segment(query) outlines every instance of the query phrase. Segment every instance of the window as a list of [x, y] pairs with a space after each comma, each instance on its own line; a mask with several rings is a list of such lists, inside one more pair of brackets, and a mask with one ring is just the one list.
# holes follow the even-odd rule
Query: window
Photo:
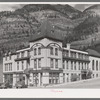
[[39, 46], [38, 51], [38, 55], [41, 55], [41, 48]]
[[20, 54], [21, 53], [17, 53], [17, 58], [19, 58]]
[[5, 64], [5, 71], [7, 71], [7, 64]]
[[17, 70], [19, 70], [19, 62], [17, 62]]
[[39, 59], [38, 62], [38, 67], [41, 68], [41, 59]]
[[24, 55], [24, 52], [21, 52], [21, 56], [23, 59]]
[[98, 74], [96, 74], [96, 77], [98, 77]]
[[10, 64], [8, 64], [9, 72], [10, 70]]
[[82, 64], [82, 71], [83, 69], [83, 62]]
[[96, 70], [98, 70], [98, 61], [96, 61]]
[[55, 59], [55, 68], [58, 68], [58, 59]]
[[22, 61], [22, 71], [24, 68], [24, 61]]
[[68, 61], [66, 61], [66, 69], [68, 69]]
[[9, 55], [9, 60], [11, 60], [11, 55]]
[[11, 64], [11, 72], [12, 70], [12, 62]]
[[65, 61], [63, 59], [63, 69], [65, 69]]
[[5, 56], [5, 60], [7, 61], [7, 56]]
[[71, 70], [73, 70], [73, 61], [71, 61]]
[[53, 47], [51, 47], [50, 50], [50, 54], [53, 55]]
[[74, 70], [76, 70], [76, 62], [74, 62]]
[[58, 55], [58, 50], [59, 49], [55, 48], [55, 55]]
[[36, 48], [34, 50], [34, 55], [37, 55]]
[[92, 70], [94, 70], [94, 60], [92, 60]]
[[34, 63], [34, 68], [37, 68], [37, 60], [35, 58]]
[[80, 69], [80, 61], [79, 63], [78, 67], [79, 65], [79, 71]]
[[30, 54], [30, 53], [31, 52], [27, 51], [27, 55], [29, 58]]
[[50, 62], [50, 67], [53, 68], [53, 59], [51, 59]]
[[69, 55], [69, 51], [67, 49], [66, 54], [67, 58]]

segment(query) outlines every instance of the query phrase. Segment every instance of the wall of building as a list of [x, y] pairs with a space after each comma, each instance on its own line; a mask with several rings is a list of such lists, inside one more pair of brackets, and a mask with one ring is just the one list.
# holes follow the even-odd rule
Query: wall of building
[[[91, 71], [92, 69], [92, 74], [93, 72], [92, 77], [93, 78], [100, 77], [100, 58], [98, 57], [89, 56], [89, 61], [90, 59], [89, 67]], [[93, 65], [93, 61], [94, 59], [94, 63]], [[94, 65], [94, 69], [93, 67]]]

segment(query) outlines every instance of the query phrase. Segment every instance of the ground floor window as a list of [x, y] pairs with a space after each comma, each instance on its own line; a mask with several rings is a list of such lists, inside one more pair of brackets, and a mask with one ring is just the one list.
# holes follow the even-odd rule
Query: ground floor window
[[55, 84], [59, 83], [59, 73], [49, 73], [49, 84]]
[[22, 74], [16, 74], [16, 81], [20, 81], [25, 80], [24, 74], [20, 73]]
[[6, 74], [5, 76], [4, 74], [5, 82], [9, 82], [11, 85], [13, 82], [13, 74]]

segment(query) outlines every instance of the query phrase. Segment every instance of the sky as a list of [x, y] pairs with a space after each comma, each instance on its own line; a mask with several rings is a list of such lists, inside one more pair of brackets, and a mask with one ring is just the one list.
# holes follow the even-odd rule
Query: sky
[[[23, 4], [0, 4], [0, 11], [13, 11], [19, 8], [21, 8], [25, 5]], [[88, 7], [92, 5], [90, 4], [69, 4], [73, 7], [74, 7], [79, 10], [82, 11]]]

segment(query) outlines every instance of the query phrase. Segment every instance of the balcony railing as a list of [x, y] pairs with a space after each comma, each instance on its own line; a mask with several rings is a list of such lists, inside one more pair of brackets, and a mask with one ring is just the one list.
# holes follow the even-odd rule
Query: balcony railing
[[25, 56], [17, 58], [16, 57], [15, 61], [25, 60], [29, 60], [30, 56]]
[[74, 57], [64, 56], [63, 54], [63, 58], [66, 59], [73, 60], [78, 61], [76, 60], [81, 61], [90, 62], [89, 59], [78, 58]]

